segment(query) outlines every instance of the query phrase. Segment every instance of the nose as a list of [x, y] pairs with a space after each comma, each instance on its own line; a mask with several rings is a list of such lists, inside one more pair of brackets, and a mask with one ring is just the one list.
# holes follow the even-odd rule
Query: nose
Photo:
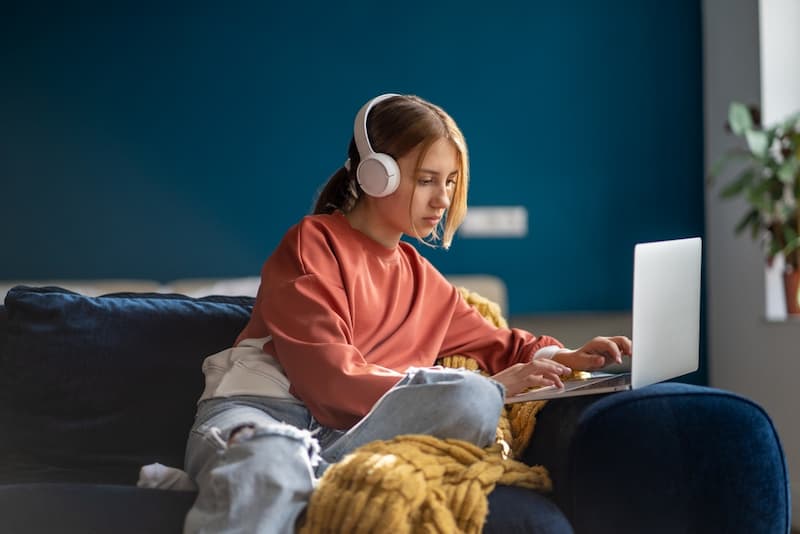
[[436, 188], [436, 191], [432, 198], [431, 203], [433, 207], [439, 208], [446, 209], [450, 206], [451, 200], [451, 193], [447, 185], [441, 185]]

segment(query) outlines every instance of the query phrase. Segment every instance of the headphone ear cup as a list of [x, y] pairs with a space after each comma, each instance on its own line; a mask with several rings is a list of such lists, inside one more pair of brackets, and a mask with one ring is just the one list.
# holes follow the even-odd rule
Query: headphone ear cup
[[396, 191], [399, 185], [400, 177], [400, 172], [396, 161], [391, 156], [381, 153], [375, 153], [362, 160], [357, 167], [356, 174], [358, 182], [364, 192], [373, 197], [384, 197], [389, 195]]

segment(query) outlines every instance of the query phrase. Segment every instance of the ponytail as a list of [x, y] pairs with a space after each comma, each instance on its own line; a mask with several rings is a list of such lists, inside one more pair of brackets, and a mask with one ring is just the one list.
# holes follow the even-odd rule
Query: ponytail
[[354, 207], [359, 197], [359, 190], [354, 175], [359, 160], [358, 151], [352, 138], [348, 150], [349, 157], [348, 161], [330, 177], [318, 196], [312, 214], [329, 214], [338, 210], [347, 213]]

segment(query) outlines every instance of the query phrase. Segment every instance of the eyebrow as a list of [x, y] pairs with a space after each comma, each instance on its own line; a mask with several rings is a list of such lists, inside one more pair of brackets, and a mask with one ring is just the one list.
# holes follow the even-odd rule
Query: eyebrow
[[[437, 176], [441, 174], [439, 172], [432, 169], [420, 168], [417, 172], [432, 174]], [[457, 175], [459, 172], [458, 168], [447, 175], [450, 176]]]

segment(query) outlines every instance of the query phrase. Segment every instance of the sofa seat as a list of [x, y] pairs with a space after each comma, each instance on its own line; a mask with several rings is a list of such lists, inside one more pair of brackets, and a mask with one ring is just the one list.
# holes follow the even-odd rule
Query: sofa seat
[[0, 484], [0, 524], [3, 532], [26, 534], [53, 533], [77, 534], [177, 534], [181, 532], [184, 518], [195, 499], [195, 492], [150, 489], [127, 485], [72, 483], [41, 483]]
[[[127, 485], [63, 483], [0, 484], [0, 523], [3, 532], [19, 534], [176, 534], [181, 533], [184, 518], [195, 499], [195, 492], [139, 488]], [[489, 496], [489, 516], [484, 534], [503, 534], [518, 532], [535, 534], [566, 533], [573, 532], [568, 521], [551, 499], [532, 491], [499, 485]]]

